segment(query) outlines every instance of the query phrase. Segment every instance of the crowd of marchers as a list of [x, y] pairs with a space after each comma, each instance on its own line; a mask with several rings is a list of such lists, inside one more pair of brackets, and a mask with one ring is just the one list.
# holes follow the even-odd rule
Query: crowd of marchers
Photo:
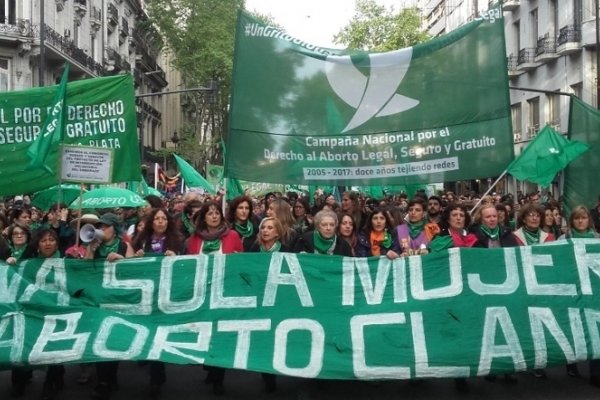
[[[357, 257], [381, 256], [391, 259], [412, 255], [423, 255], [454, 247], [506, 247], [535, 245], [565, 238], [597, 238], [600, 227], [600, 202], [588, 209], [585, 204], [575, 207], [565, 216], [560, 203], [547, 194], [534, 193], [519, 196], [493, 194], [482, 199], [455, 195], [452, 191], [429, 196], [418, 190], [412, 198], [402, 195], [374, 199], [352, 191], [344, 192], [338, 200], [334, 195], [317, 191], [312, 199], [294, 192], [268, 194], [259, 198], [247, 194], [224, 203], [221, 195], [211, 196], [195, 192], [173, 195], [168, 199], [146, 195], [147, 205], [143, 207], [72, 211], [63, 204], [55, 204], [45, 211], [31, 206], [28, 196], [18, 196], [5, 202], [0, 213], [0, 258], [11, 266], [29, 258], [65, 257], [114, 261], [128, 257], [171, 256], [187, 254], [224, 254], [240, 252], [300, 252]], [[119, 388], [119, 361], [109, 361], [68, 367], [79, 368], [77, 384], [93, 383], [90, 395], [92, 399], [109, 399]], [[49, 365], [41, 392], [41, 399], [53, 399], [64, 387], [65, 366]], [[145, 362], [149, 373], [149, 398], [157, 398], [167, 378], [167, 367], [164, 362]], [[24, 395], [33, 371], [25, 366], [16, 366], [12, 368], [11, 393], [15, 398]], [[224, 393], [226, 369], [206, 366], [206, 381], [217, 395]], [[600, 387], [600, 364], [593, 360], [590, 364], [590, 383]], [[265, 392], [274, 392], [277, 387], [276, 375], [262, 374]], [[88, 223], [95, 227], [87, 241], [79, 240], [78, 229]], [[575, 377], [581, 376], [575, 363], [566, 366], [566, 374]], [[467, 379], [455, 379], [457, 390], [468, 390]], [[545, 371], [537, 369], [530, 372], [537, 377], [545, 378]], [[503, 377], [510, 382], [518, 382], [516, 375], [508, 374]]]

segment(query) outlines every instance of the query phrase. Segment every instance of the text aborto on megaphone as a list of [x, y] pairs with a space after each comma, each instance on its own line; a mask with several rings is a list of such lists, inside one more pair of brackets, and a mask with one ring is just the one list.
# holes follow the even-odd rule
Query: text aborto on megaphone
[[104, 234], [102, 230], [96, 229], [94, 225], [90, 224], [86, 224], [81, 227], [79, 236], [83, 243], [87, 243], [91, 242], [95, 240], [101, 240], [104, 238]]

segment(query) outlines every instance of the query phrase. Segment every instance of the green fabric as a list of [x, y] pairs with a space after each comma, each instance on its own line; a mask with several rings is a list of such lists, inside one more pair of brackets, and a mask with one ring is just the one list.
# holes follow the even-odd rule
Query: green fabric
[[484, 224], [480, 224], [480, 230], [490, 239], [495, 241], [499, 239], [500, 228], [497, 225], [495, 229], [491, 229]]
[[45, 163], [53, 143], [61, 143], [64, 135], [65, 109], [65, 101], [70, 64], [66, 62], [62, 77], [57, 89], [55, 97], [51, 104], [51, 111], [46, 120], [39, 135], [29, 147], [27, 150], [27, 156], [31, 159], [28, 168], [43, 168], [50, 174], [55, 173], [51, 167]]
[[580, 232], [574, 229], [569, 230], [571, 238], [572, 238], [578, 239], [576, 238], [586, 238], [590, 239], [595, 238], [597, 237], [595, 233], [592, 229], [590, 229], [585, 232]]
[[237, 233], [243, 238], [247, 238], [251, 237], [254, 233], [254, 226], [250, 221], [246, 221], [244, 224], [240, 224], [236, 222], [234, 225], [234, 227]]
[[0, 262], [0, 313], [3, 317], [0, 356], [1, 367], [91, 363], [114, 360], [149, 360], [180, 364], [198, 364], [316, 379], [351, 380], [482, 376], [563, 365], [596, 357], [593, 350], [600, 307], [600, 282], [588, 267], [600, 251], [600, 239], [577, 239], [546, 245], [505, 249], [461, 248], [391, 261], [384, 257], [360, 258], [275, 252], [219, 255], [204, 257], [184, 256], [128, 259], [114, 263], [72, 259], [30, 259], [12, 267]]
[[278, 252], [281, 248], [281, 243], [280, 241], [276, 241], [271, 247], [267, 249], [267, 248], [262, 245], [258, 246], [260, 247], [260, 252], [267, 252], [269, 253], [274, 252]]
[[328, 239], [324, 238], [317, 230], [313, 230], [313, 242], [316, 253], [323, 254], [332, 254], [335, 247], [336, 241], [336, 235]]
[[[70, 204], [79, 196], [81, 189], [79, 185], [71, 184], [62, 184], [44, 190], [39, 192], [35, 193], [31, 201], [32, 205], [42, 210], [47, 211], [53, 206], [59, 203]], [[88, 191], [84, 189], [83, 192]]]
[[182, 215], [180, 217], [185, 229], [188, 233], [193, 234], [196, 229], [195, 225], [190, 221], [188, 217], [185, 213], [181, 213], [180, 215]]
[[414, 239], [419, 236], [419, 234], [423, 231], [425, 224], [425, 220], [422, 220], [416, 223], [407, 222], [407, 225], [409, 229], [409, 234], [412, 239]]
[[537, 229], [536, 231], [527, 230], [524, 226], [522, 230], [527, 243], [525, 244], [530, 245], [538, 244], [540, 243], [540, 239], [541, 229]]
[[520, 180], [527, 180], [538, 184], [544, 187], [548, 187], [558, 172], [563, 169], [572, 161], [576, 159], [591, 148], [590, 146], [584, 143], [576, 141], [570, 141], [562, 135], [557, 132], [550, 126], [545, 126], [528, 145], [523, 151], [507, 168], [508, 173]]
[[[65, 114], [63, 144], [110, 148], [113, 152], [110, 182], [125, 182], [140, 179], [140, 163], [135, 98], [132, 74], [124, 74], [112, 76], [74, 81], [67, 84], [65, 99]], [[0, 105], [0, 151], [3, 155], [0, 159], [0, 196], [34, 193], [59, 184], [59, 163], [61, 158], [59, 134], [53, 138], [44, 165], [55, 171], [51, 173], [45, 168], [27, 168], [31, 159], [27, 154], [36, 134], [40, 133], [48, 116], [47, 110], [52, 104], [57, 92], [57, 86], [45, 86], [20, 91], [2, 92], [2, 101]], [[25, 118], [26, 108], [29, 117]]]
[[139, 207], [144, 206], [148, 203], [141, 196], [127, 189], [117, 187], [108, 186], [98, 188], [85, 192], [82, 196], [75, 199], [69, 206], [70, 209], [89, 208], [103, 209], [104, 208], [129, 207]]
[[19, 248], [15, 248], [13, 245], [9, 245], [9, 247], [11, 251], [11, 256], [18, 260], [20, 259], [22, 255], [26, 248], [26, 245]]
[[582, 204], [590, 208], [594, 207], [598, 201], [598, 171], [600, 171], [600, 157], [598, 157], [600, 150], [600, 111], [591, 105], [574, 96], [571, 96], [570, 103], [568, 130], [570, 139], [584, 142], [591, 146], [591, 150], [569, 164], [565, 170], [564, 181], [564, 200], [566, 216], [575, 207]]
[[409, 48], [387, 53], [326, 49], [308, 44], [262, 22], [244, 11], [239, 14], [235, 44], [229, 128], [224, 176], [250, 181], [280, 183], [303, 182], [312, 185], [382, 186], [454, 181], [500, 175], [513, 158], [513, 146], [503, 21], [501, 9], [499, 5], [487, 13], [494, 18], [478, 18], [445, 35]]
[[216, 239], [212, 240], [203, 240], [202, 245], [202, 253], [205, 254], [210, 254], [214, 252], [219, 250], [221, 246], [221, 239]]
[[215, 187], [205, 180], [195, 168], [188, 163], [182, 158], [174, 154], [173, 154], [178, 166], [181, 175], [185, 181], [185, 185], [192, 188], [202, 188], [209, 192], [209, 193], [216, 194]]
[[384, 238], [380, 246], [386, 248], [391, 248], [392, 244], [392, 236], [388, 231], [386, 228], [384, 235]]
[[441, 236], [439, 235], [435, 237], [434, 237], [429, 246], [432, 252], [440, 252], [447, 249], [454, 247], [454, 243], [452, 237], [449, 235], [445, 236]]
[[118, 253], [120, 244], [121, 243], [120, 239], [116, 238], [109, 243], [102, 242], [102, 243], [98, 248], [96, 251], [100, 258], [106, 258], [110, 253], [115, 252], [113, 253]]

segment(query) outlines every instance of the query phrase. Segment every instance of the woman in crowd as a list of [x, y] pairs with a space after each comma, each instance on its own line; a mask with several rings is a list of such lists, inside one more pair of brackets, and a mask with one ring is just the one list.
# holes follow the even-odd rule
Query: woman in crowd
[[403, 256], [410, 255], [419, 255], [428, 253], [427, 249], [430, 241], [428, 239], [424, 229], [426, 221], [425, 218], [425, 203], [420, 199], [412, 199], [408, 204], [408, 219], [404, 224], [400, 220], [397, 229], [398, 242], [401, 248], [401, 252]]
[[349, 214], [344, 212], [339, 216], [340, 222], [338, 228], [338, 236], [342, 239], [348, 242], [352, 250], [352, 256], [355, 256], [357, 251], [358, 241], [357, 227], [352, 216]]
[[513, 233], [519, 246], [539, 244], [555, 240], [554, 234], [546, 232], [541, 229], [541, 222], [545, 214], [542, 207], [534, 203], [528, 203], [522, 207], [517, 220], [518, 229]]
[[365, 215], [363, 214], [359, 196], [357, 192], [351, 191], [347, 191], [342, 194], [341, 205], [341, 211], [350, 214], [353, 218], [356, 224], [357, 230], [358, 232], [362, 229], [365, 219]]
[[[212, 200], [206, 202], [198, 212], [196, 219], [196, 232], [188, 239], [186, 249], [186, 254], [227, 254], [245, 251], [239, 235], [236, 231], [229, 228], [219, 204]], [[217, 395], [221, 395], [225, 392], [223, 384], [225, 373], [225, 368], [204, 366], [208, 373], [205, 382], [213, 385], [213, 393]]]
[[252, 200], [247, 196], [240, 196], [233, 199], [230, 203], [227, 219], [228, 221], [241, 238], [244, 246], [244, 250], [247, 251], [255, 244], [258, 232], [258, 227], [254, 219], [253, 207]]
[[18, 223], [25, 226], [30, 227], [32, 221], [31, 218], [31, 212], [29, 208], [23, 206], [19, 207], [13, 208], [10, 214], [9, 221], [10, 224], [14, 223]]
[[[542, 220], [545, 215], [544, 209], [536, 203], [526, 203], [521, 209], [517, 221], [518, 228], [513, 234], [519, 246], [528, 246], [540, 244], [556, 240], [555, 239], [554, 235], [541, 229]], [[546, 373], [544, 369], [533, 369], [533, 375], [537, 378], [546, 378]]]
[[595, 230], [593, 221], [589, 210], [584, 205], [579, 205], [574, 207], [569, 217], [567, 232], [560, 237], [560, 239], [597, 238], [600, 236]]
[[294, 221], [293, 226], [294, 230], [300, 235], [307, 231], [312, 229], [313, 222], [313, 218], [310, 214], [310, 206], [305, 198], [301, 197], [294, 202], [292, 212]]
[[337, 214], [330, 210], [321, 210], [314, 216], [314, 222], [315, 230], [306, 232], [300, 236], [294, 248], [294, 252], [298, 253], [303, 252], [318, 254], [349, 256], [353, 255], [352, 249], [348, 242], [339, 238], [336, 233], [338, 222]]
[[66, 205], [62, 204], [54, 204], [43, 219], [42, 226], [55, 230], [59, 239], [59, 249], [62, 255], [64, 256], [67, 249], [75, 243], [75, 231], [72, 229], [67, 220], [69, 215], [69, 212]]
[[[514, 247], [518, 245], [516, 240], [509, 229], [499, 224], [499, 214], [497, 207], [492, 204], [487, 204], [482, 206], [475, 212], [474, 219], [474, 224], [471, 229], [471, 232], [474, 233], [477, 238], [479, 246], [488, 248], [507, 247]], [[505, 212], [504, 208], [501, 210]]]
[[563, 234], [560, 229], [560, 225], [556, 225], [555, 218], [555, 213], [559, 213], [557, 206], [547, 204], [544, 208], [544, 213], [543, 218], [540, 224], [541, 229], [547, 233], [551, 233], [556, 239]]
[[295, 241], [297, 240], [298, 235], [294, 229], [294, 221], [289, 203], [287, 203], [283, 198], [276, 198], [270, 202], [265, 216], [277, 218], [282, 224], [284, 234], [282, 236], [281, 240], [284, 245], [289, 248], [294, 248]]
[[[465, 206], [457, 203], [451, 203], [443, 210], [442, 217], [440, 224], [441, 228], [440, 232], [432, 240], [430, 244], [431, 251], [434, 252], [456, 247], [475, 247], [479, 246], [478, 238], [473, 233], [469, 233], [466, 228], [471, 224], [471, 218]], [[456, 378], [454, 381], [458, 391], [465, 392], [469, 389], [466, 378]]]
[[15, 265], [21, 258], [31, 239], [31, 233], [28, 227], [17, 223], [16, 223], [9, 226], [7, 233], [9, 249], [10, 249], [10, 256], [6, 260], [7, 264]]
[[390, 259], [398, 258], [401, 252], [396, 233], [388, 216], [383, 210], [374, 209], [365, 220], [365, 225], [358, 239], [357, 257], [386, 256]]
[[174, 220], [165, 208], [154, 208], [146, 218], [143, 229], [140, 234], [136, 235], [132, 243], [135, 256], [142, 257], [146, 255], [157, 255], [172, 256], [180, 254], [184, 248], [183, 243], [183, 238], [177, 230]]
[[510, 231], [513, 231], [511, 230], [509, 218], [510, 219], [506, 206], [503, 204], [496, 204], [495, 207], [497, 211], [498, 221], [498, 225]]
[[452, 203], [447, 206], [442, 214], [442, 218], [440, 223], [441, 227], [441, 231], [433, 238], [430, 244], [431, 251], [435, 252], [454, 247], [479, 247], [477, 236], [468, 232], [466, 228], [471, 224], [471, 218], [465, 206], [457, 203]]
[[[144, 227], [140, 234], [136, 235], [131, 243], [136, 256], [140, 257], [156, 255], [173, 256], [181, 254], [183, 250], [183, 237], [178, 231], [174, 220], [165, 208], [154, 208], [145, 220]], [[158, 361], [149, 361], [150, 371], [150, 397], [154, 398], [158, 396], [162, 386], [166, 381], [166, 364]]]
[[[134, 256], [134, 251], [130, 244], [123, 240], [118, 215], [111, 213], [106, 213], [99, 218], [98, 225], [103, 234], [102, 239], [95, 239], [86, 247], [85, 259], [105, 260], [112, 262], [122, 259]], [[91, 398], [99, 400], [104, 400], [109, 399], [111, 395], [118, 387], [118, 382], [117, 377], [119, 361], [96, 362], [97, 383], [96, 387], [92, 393]]]
[[[57, 233], [53, 229], [47, 228], [42, 228], [35, 233], [30, 244], [22, 255], [22, 259], [38, 258], [42, 259], [55, 258], [60, 258], [59, 245], [59, 239]], [[48, 366], [44, 383], [43, 382], [42, 400], [50, 400], [54, 398], [55, 394], [63, 389], [64, 385], [64, 378], [65, 370], [64, 366], [60, 364]], [[20, 379], [19, 385], [24, 385], [18, 389], [23, 393], [24, 387], [31, 375], [27, 371], [23, 371], [23, 375]]]
[[[273, 217], [265, 217], [261, 222], [258, 228], [258, 233], [255, 242], [247, 251], [250, 252], [270, 253], [277, 252], [290, 252], [292, 249], [285, 247], [280, 240], [283, 233], [283, 228], [279, 220]], [[273, 393], [276, 389], [276, 375], [267, 373], [261, 373], [266, 393]]]

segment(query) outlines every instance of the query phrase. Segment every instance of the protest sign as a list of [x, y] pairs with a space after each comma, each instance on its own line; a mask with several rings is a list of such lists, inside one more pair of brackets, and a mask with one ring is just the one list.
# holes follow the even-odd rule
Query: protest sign
[[600, 358], [600, 268], [597, 263], [600, 240], [579, 240], [552, 245], [499, 249], [452, 249], [441, 253], [390, 260], [386, 258], [345, 258], [334, 256], [283, 253], [126, 259], [117, 263], [66, 259], [30, 260], [15, 266], [0, 265], [0, 364], [39, 364], [109, 360], [159, 360], [175, 363], [198, 363], [303, 377], [335, 379], [395, 379], [472, 376], [515, 371]]

